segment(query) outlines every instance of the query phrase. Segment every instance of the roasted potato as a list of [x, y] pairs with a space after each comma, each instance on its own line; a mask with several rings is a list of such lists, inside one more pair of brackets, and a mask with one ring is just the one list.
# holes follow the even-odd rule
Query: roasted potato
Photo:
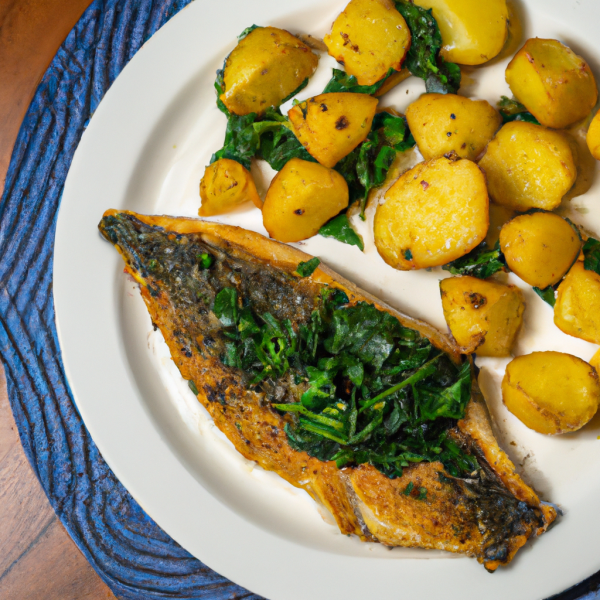
[[504, 125], [488, 145], [486, 153], [479, 163], [487, 175], [490, 197], [497, 203], [522, 211], [537, 208], [552, 210], [559, 205], [563, 197], [574, 184], [577, 176], [577, 169], [569, 141], [558, 132], [552, 131], [537, 125], [521, 121], [514, 121]]
[[474, 101], [464, 97], [452, 94], [425, 94], [408, 106], [406, 113], [408, 124], [423, 157], [428, 160], [442, 156], [454, 151], [459, 157], [474, 160], [478, 158], [501, 125], [502, 119], [499, 113], [486, 101]]
[[503, 400], [507, 408], [528, 427], [542, 434], [559, 434], [578, 430], [591, 420], [597, 410], [600, 399], [600, 386], [597, 373], [593, 367], [581, 359], [561, 352], [548, 351], [534, 353], [515, 358], [508, 364], [502, 384], [502, 392]]
[[522, 293], [516, 286], [506, 285], [489, 280], [483, 280], [469, 276], [445, 278], [440, 283], [443, 310], [445, 318], [451, 333], [463, 353], [468, 354], [475, 352], [482, 356], [509, 356], [517, 334], [522, 325], [524, 308]]
[[299, 87], [304, 80], [312, 76], [318, 64], [318, 58], [309, 47], [287, 31], [271, 27], [258, 27], [242, 39], [226, 59], [224, 71], [224, 93], [220, 94], [220, 99], [231, 113], [245, 115], [253, 112], [262, 113], [272, 106], [276, 107]]
[[487, 62], [499, 54], [505, 43], [508, 33], [508, 10], [505, 0], [487, 0], [483, 2], [479, 0], [414, 0], [414, 4], [431, 10], [439, 26], [443, 44], [441, 55], [448, 61], [466, 65], [477, 65]]
[[252, 201], [258, 208], [262, 208], [262, 201], [258, 193], [253, 179], [249, 171], [238, 162], [230, 159], [222, 158], [208, 166], [200, 183], [201, 206], [198, 212], [199, 216], [213, 216], [229, 212], [247, 201]]
[[554, 321], [557, 327], [567, 334], [593, 343], [600, 344], [600, 276], [593, 271], [585, 269], [583, 261], [576, 261], [559, 287], [554, 312]]
[[391, 70], [400, 71], [411, 44], [411, 33], [404, 19], [391, 0], [351, 0], [344, 10], [337, 18], [333, 24], [331, 32], [323, 38], [330, 55], [343, 64], [347, 73], [355, 76], [359, 85], [371, 85], [382, 79]]
[[346, 93], [329, 93], [316, 96], [294, 106], [287, 113], [292, 125], [294, 134], [310, 154], [324, 166], [332, 167], [365, 140], [370, 131], [378, 100], [366, 94]]
[[546, 212], [535, 212], [516, 217], [504, 225], [500, 233], [500, 245], [508, 267], [524, 281], [532, 286], [543, 289], [559, 282], [577, 259], [582, 245], [579, 235], [567, 221], [554, 213]]
[[453, 160], [444, 157], [421, 163], [401, 176], [385, 195], [385, 203], [377, 207], [374, 223], [375, 244], [384, 261], [393, 267], [402, 270], [419, 269], [443, 265], [463, 256], [478, 245], [485, 237], [489, 226], [488, 199], [485, 177], [475, 163], [467, 160]]
[[592, 121], [588, 130], [586, 139], [588, 147], [592, 155], [596, 160], [600, 160], [600, 110], [594, 117]]
[[506, 80], [515, 96], [536, 118], [542, 125], [558, 129], [567, 127], [588, 116], [596, 103], [598, 94], [594, 76], [585, 60], [574, 53], [565, 45], [556, 40], [530, 38], [508, 65], [506, 72]]
[[348, 186], [344, 178], [334, 170], [315, 163], [295, 158], [289, 160], [272, 181], [268, 190], [263, 208], [263, 224], [271, 237], [282, 242], [296, 242], [314, 236], [324, 224], [348, 206], [349, 200]]

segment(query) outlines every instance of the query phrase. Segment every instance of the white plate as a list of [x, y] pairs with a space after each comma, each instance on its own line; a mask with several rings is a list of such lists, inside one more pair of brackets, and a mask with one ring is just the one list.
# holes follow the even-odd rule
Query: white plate
[[[234, 45], [237, 35], [250, 24], [273, 25], [322, 36], [345, 4], [345, 0], [231, 0], [220, 2], [196, 0], [159, 31], [136, 55], [102, 101], [75, 154], [63, 195], [56, 240], [54, 288], [59, 335], [67, 375], [81, 415], [110, 467], [152, 518], [186, 549], [224, 576], [272, 600], [347, 600], [388, 595], [492, 600], [544, 598], [575, 584], [600, 568], [600, 514], [596, 508], [600, 493], [600, 418], [577, 434], [549, 439], [528, 430], [505, 410], [498, 397], [498, 386], [506, 361], [483, 361], [483, 382], [504, 446], [544, 497], [562, 505], [567, 514], [555, 528], [521, 551], [512, 565], [491, 576], [473, 560], [444, 553], [384, 548], [344, 537], [321, 516], [308, 496], [241, 458], [213, 426], [169, 360], [164, 340], [154, 332], [135, 286], [123, 276], [121, 258], [94, 230], [106, 208], [194, 216], [198, 208], [198, 182], [212, 152], [221, 146], [226, 120], [214, 106], [213, 74]], [[366, 253], [318, 236], [302, 246], [366, 289], [401, 309], [444, 328], [438, 289], [442, 271], [401, 273], [382, 264], [366, 225]], [[598, 54], [593, 50], [600, 10], [597, 0], [530, 0], [521, 12], [527, 36], [558, 37], [587, 58], [598, 75]], [[525, 327], [516, 353], [553, 349], [567, 351], [589, 360], [596, 347], [562, 334], [552, 324], [552, 311], [513, 275], [510, 280], [524, 288], [528, 304]], [[469, 70], [462, 92], [495, 102], [501, 94], [511, 95], [503, 77], [507, 57], [484, 69]], [[587, 194], [573, 201], [573, 219], [600, 234], [600, 187], [597, 182]], [[424, 90], [423, 83], [413, 77], [384, 99], [401, 111]], [[263, 232], [259, 210], [243, 210], [220, 220]], [[300, 98], [319, 93], [329, 76], [333, 60], [324, 56], [317, 74]]]

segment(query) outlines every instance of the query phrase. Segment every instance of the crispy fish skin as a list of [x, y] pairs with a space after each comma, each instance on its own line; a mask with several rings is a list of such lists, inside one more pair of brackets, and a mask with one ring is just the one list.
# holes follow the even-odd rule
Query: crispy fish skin
[[[345, 291], [351, 302], [366, 301], [393, 315], [405, 326], [416, 330], [458, 361], [461, 355], [451, 340], [427, 324], [399, 313], [322, 265], [309, 278], [297, 279], [293, 274], [299, 262], [311, 258], [303, 252], [243, 229], [194, 219], [148, 216], [128, 212], [108, 210], [99, 226], [101, 233], [115, 245], [125, 261], [127, 270], [140, 284], [141, 292], [154, 324], [160, 328], [183, 378], [195, 382], [199, 398], [219, 428], [245, 458], [255, 461], [266, 470], [274, 471], [293, 485], [304, 489], [333, 515], [342, 533], [389, 545], [441, 549], [473, 556], [490, 571], [509, 563], [529, 538], [543, 533], [558, 516], [554, 508], [541, 502], [535, 493], [519, 476], [509, 458], [499, 447], [493, 434], [485, 402], [474, 379], [472, 396], [463, 419], [450, 432], [454, 439], [476, 457], [482, 467], [477, 478], [472, 480], [452, 478], [440, 463], [418, 463], [404, 469], [402, 477], [391, 479], [369, 464], [338, 469], [333, 461], [325, 462], [290, 448], [284, 426], [292, 419], [270, 407], [262, 394], [249, 389], [243, 373], [223, 365], [214, 351], [215, 335], [210, 326], [210, 313], [197, 327], [182, 319], [183, 300], [172, 297], [141, 265], [135, 242], [120, 235], [115, 224], [120, 222], [135, 228], [149, 227], [168, 235], [188, 236], [203, 243], [212, 253], [226, 257], [235, 266], [227, 276], [250, 291], [271, 277], [275, 289], [290, 290], [308, 306], [324, 286], [332, 286]], [[283, 296], [272, 301], [271, 310], [293, 310], [301, 320], [301, 305], [286, 307]], [[422, 487], [428, 491], [424, 498], [418, 494]]]

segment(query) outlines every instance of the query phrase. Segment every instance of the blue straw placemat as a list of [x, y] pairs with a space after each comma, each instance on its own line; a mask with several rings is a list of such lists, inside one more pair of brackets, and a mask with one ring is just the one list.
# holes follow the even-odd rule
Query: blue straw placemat
[[[261, 598], [228, 581], [187, 553], [146, 515], [104, 463], [77, 411], [62, 366], [57, 336], [52, 292], [53, 253], [56, 218], [67, 173], [83, 131], [108, 88], [136, 51], [165, 23], [191, 0], [95, 0], [82, 16], [57, 53], [40, 84], [24, 120], [13, 153], [0, 206], [0, 357], [5, 367], [9, 398], [24, 450], [57, 515], [81, 551], [118, 598], [133, 600], [165, 598], [220, 600]], [[553, 600], [597, 599], [600, 578], [598, 574]]]

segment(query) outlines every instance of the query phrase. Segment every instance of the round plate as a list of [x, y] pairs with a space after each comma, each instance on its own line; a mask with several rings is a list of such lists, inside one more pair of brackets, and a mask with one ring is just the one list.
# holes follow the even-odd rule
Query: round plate
[[[474, 560], [445, 553], [400, 548], [391, 550], [342, 536], [326, 514], [305, 494], [242, 458], [216, 429], [175, 368], [160, 333], [155, 332], [134, 284], [123, 276], [121, 258], [95, 231], [104, 210], [112, 208], [195, 217], [199, 206], [198, 183], [212, 153], [222, 146], [226, 118], [215, 108], [214, 75], [243, 29], [256, 22], [322, 37], [345, 4], [345, 0], [230, 0], [223, 2], [196, 0], [161, 29], [135, 56], [102, 101], [79, 145], [67, 180], [59, 216], [56, 242], [54, 289], [59, 336], [67, 375], [81, 415], [108, 464], [144, 509], [176, 541], [216, 571], [270, 600], [346, 600], [395, 594], [468, 599], [541, 599], [574, 585], [600, 568], [600, 517], [596, 506], [600, 491], [600, 418], [575, 434], [550, 439], [528, 430], [502, 407], [498, 391], [506, 360], [481, 360], [481, 383], [495, 418], [499, 439], [523, 474], [545, 498], [559, 504], [566, 513], [556, 527], [520, 551], [514, 563], [491, 576]], [[369, 220], [360, 226], [365, 238], [366, 252], [317, 236], [301, 246], [359, 285], [402, 310], [445, 329], [437, 282], [448, 274], [440, 270], [401, 273], [386, 266], [375, 251]], [[559, 38], [589, 61], [596, 74], [600, 73], [594, 47], [600, 8], [596, 0], [531, 0], [515, 8], [525, 36]], [[537, 350], [562, 350], [590, 360], [596, 347], [558, 332], [552, 321], [552, 310], [513, 274], [508, 279], [523, 289], [527, 300], [526, 322], [514, 353], [522, 354]], [[503, 72], [515, 45], [484, 68], [465, 69], [461, 93], [493, 102], [510, 93]], [[585, 195], [572, 200], [566, 210], [572, 219], [600, 233], [600, 187], [596, 181]], [[425, 90], [421, 81], [411, 77], [381, 101], [402, 111]], [[218, 219], [264, 233], [259, 210], [246, 208]], [[299, 99], [320, 93], [335, 61], [322, 55], [319, 70]], [[257, 167], [253, 170], [263, 191], [273, 173]], [[406, 167], [421, 159], [415, 150], [405, 156]]]

